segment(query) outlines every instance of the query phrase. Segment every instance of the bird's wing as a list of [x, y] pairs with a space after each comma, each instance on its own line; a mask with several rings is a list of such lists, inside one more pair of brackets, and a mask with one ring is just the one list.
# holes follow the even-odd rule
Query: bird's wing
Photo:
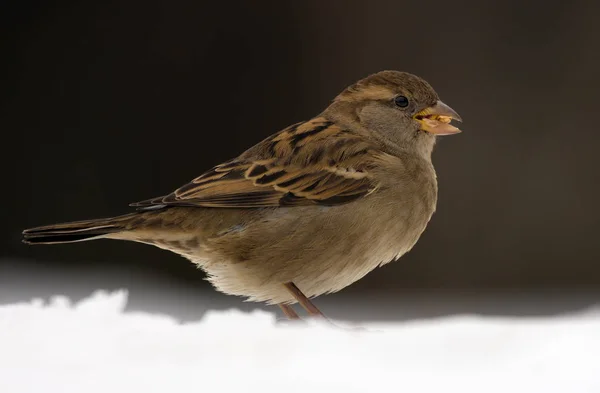
[[252, 208], [309, 205], [313, 204], [334, 205], [345, 203], [364, 197], [376, 189], [378, 185], [370, 172], [377, 155], [377, 149], [362, 137], [348, 131], [321, 117], [306, 122], [295, 124], [266, 139], [233, 160], [220, 164], [168, 195], [132, 204], [144, 208], [163, 205], [233, 208]]

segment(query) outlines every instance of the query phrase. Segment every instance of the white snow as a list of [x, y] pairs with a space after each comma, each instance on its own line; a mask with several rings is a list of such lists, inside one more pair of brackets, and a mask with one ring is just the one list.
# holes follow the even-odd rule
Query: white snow
[[383, 325], [369, 325], [359, 329], [334, 327], [316, 322], [301, 325], [276, 323], [274, 315], [261, 311], [243, 313], [238, 311], [210, 312], [200, 321], [183, 324], [167, 316], [124, 311], [128, 293], [121, 291], [110, 294], [99, 292], [75, 305], [63, 297], [56, 297], [47, 304], [38, 299], [31, 302], [0, 306], [0, 393], [32, 392], [104, 392], [279, 392], [442, 392], [515, 393], [520, 392], [567, 393], [600, 392], [600, 314], [597, 310], [559, 317], [513, 318], [458, 316]]

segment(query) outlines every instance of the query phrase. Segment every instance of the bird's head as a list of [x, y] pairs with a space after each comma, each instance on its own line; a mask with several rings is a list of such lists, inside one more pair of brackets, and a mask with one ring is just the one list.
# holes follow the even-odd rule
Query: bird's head
[[386, 142], [395, 144], [404, 148], [416, 148], [430, 153], [435, 141], [435, 136], [456, 134], [461, 131], [449, 123], [453, 120], [462, 121], [461, 117], [451, 108], [442, 102], [432, 87], [424, 80], [414, 75], [408, 73], [395, 71], [383, 71], [367, 77], [350, 86], [337, 96], [329, 110], [340, 112], [359, 122], [361, 126]]

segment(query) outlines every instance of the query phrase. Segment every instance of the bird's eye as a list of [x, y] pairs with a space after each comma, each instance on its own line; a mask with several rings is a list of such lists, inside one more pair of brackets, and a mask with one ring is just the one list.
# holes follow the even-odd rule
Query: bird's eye
[[399, 107], [400, 107], [404, 108], [408, 106], [409, 102], [407, 97], [401, 95], [394, 97], [394, 103]]

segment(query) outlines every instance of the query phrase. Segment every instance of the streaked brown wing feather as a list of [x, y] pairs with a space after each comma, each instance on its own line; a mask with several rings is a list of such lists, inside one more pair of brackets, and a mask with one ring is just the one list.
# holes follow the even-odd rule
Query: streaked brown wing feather
[[356, 134], [350, 133], [323, 118], [316, 118], [310, 121], [293, 125], [267, 139], [245, 152], [238, 158], [215, 167], [168, 195], [132, 204], [132, 206], [146, 207], [154, 205], [167, 205], [246, 208], [307, 205], [314, 204], [332, 205], [349, 202], [364, 196], [373, 191], [377, 186], [368, 172], [374, 161], [369, 159], [375, 152], [372, 145]]

